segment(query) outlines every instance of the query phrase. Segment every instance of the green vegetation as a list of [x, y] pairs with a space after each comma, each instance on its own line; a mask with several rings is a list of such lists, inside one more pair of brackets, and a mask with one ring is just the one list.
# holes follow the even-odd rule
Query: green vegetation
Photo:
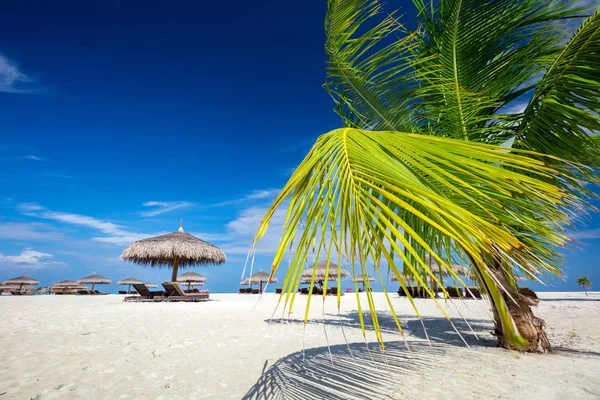
[[[272, 266], [275, 273], [287, 252], [293, 248], [281, 298], [288, 311], [292, 310], [300, 276], [310, 252], [318, 259], [339, 259], [349, 262], [354, 274], [368, 274], [370, 264], [384, 287], [386, 274], [394, 274], [403, 288], [410, 279], [419, 283], [434, 298], [433, 287], [444, 287], [444, 275], [434, 273], [426, 260], [433, 260], [449, 269], [451, 282], [465, 284], [450, 268], [451, 260], [468, 266], [479, 287], [487, 294], [494, 311], [495, 333], [502, 347], [524, 351], [551, 351], [541, 320], [533, 315], [530, 307], [539, 301], [533, 292], [518, 288], [515, 277], [542, 278], [560, 274], [562, 257], [559, 249], [569, 242], [566, 229], [589, 208], [590, 191], [582, 182], [599, 183], [594, 170], [600, 165], [595, 133], [600, 130], [600, 73], [600, 15], [589, 16], [570, 40], [561, 22], [584, 14], [574, 3], [536, 0], [441, 0], [437, 2], [412, 1], [419, 11], [414, 31], [402, 24], [398, 15], [374, 0], [329, 0], [325, 26], [326, 32], [327, 76], [324, 86], [333, 99], [344, 126], [321, 136], [291, 177], [266, 214], [254, 241], [257, 246], [277, 208], [288, 205], [281, 241]], [[374, 329], [383, 346], [372, 294], [367, 290], [367, 301]], [[387, 302], [400, 332], [403, 325]], [[511, 106], [525, 98], [522, 110]]]
[[583, 289], [586, 295], [587, 296], [588, 296], [587, 289], [589, 287], [592, 285], [591, 282], [587, 276], [578, 277], [576, 281], [578, 285], [582, 286]]

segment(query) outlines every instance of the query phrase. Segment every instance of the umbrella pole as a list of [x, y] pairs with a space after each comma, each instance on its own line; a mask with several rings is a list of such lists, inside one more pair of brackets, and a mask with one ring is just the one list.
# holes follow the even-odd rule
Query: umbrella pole
[[131, 284], [129, 284], [128, 287], [128, 294], [130, 292]]
[[21, 292], [23, 285], [23, 283], [21, 283], [19, 288], [19, 292]]
[[264, 282], [260, 281], [260, 293], [262, 294], [263, 283]]
[[177, 280], [178, 264], [178, 260], [179, 261], [177, 257], [174, 258], [173, 266], [172, 277], [171, 281], [174, 282], [178, 281]]
[[95, 283], [92, 283], [92, 287], [91, 290], [94, 291], [94, 287]]
[[188, 281], [188, 292], [190, 289], [191, 285], [191, 281]]

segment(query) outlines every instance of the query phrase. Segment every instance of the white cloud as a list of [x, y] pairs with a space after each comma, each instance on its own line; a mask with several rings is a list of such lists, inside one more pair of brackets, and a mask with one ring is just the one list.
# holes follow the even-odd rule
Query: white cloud
[[21, 240], [44, 241], [54, 241], [62, 239], [63, 235], [62, 233], [58, 232], [48, 225], [39, 223], [0, 223], [0, 240]]
[[63, 265], [65, 263], [53, 260], [54, 255], [37, 251], [30, 248], [25, 248], [19, 255], [11, 256], [6, 256], [0, 253], [0, 262], [35, 268], [45, 268], [59, 265]]
[[166, 213], [177, 209], [186, 208], [194, 206], [194, 203], [184, 201], [166, 202], [151, 201], [141, 204], [145, 207], [156, 207], [152, 210], [141, 212], [141, 216], [150, 217]]
[[593, 229], [578, 231], [571, 232], [570, 235], [571, 238], [576, 240], [583, 239], [599, 239], [600, 237], [600, 228], [596, 228], [594, 229]]
[[9, 93], [26, 93], [33, 92], [33, 89], [27, 88], [27, 84], [35, 83], [35, 80], [20, 71], [16, 64], [0, 54], [0, 92]]

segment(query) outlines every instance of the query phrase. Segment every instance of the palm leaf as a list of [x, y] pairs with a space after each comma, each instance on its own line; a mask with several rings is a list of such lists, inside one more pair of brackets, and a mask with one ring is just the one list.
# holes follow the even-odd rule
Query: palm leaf
[[[549, 182], [554, 175], [569, 182], [571, 165], [549, 167], [543, 161], [521, 154], [507, 153], [504, 148], [452, 139], [393, 132], [378, 132], [344, 128], [322, 135], [283, 189], [263, 219], [255, 240], [255, 246], [265, 233], [276, 210], [289, 199], [289, 205], [280, 243], [274, 259], [272, 274], [276, 272], [292, 242], [296, 246], [284, 283], [284, 305], [291, 311], [305, 261], [312, 249], [316, 249], [316, 258], [346, 260], [362, 274], [368, 274], [367, 265], [373, 263], [378, 275], [383, 261], [405, 288], [404, 278], [400, 273], [402, 267], [433, 297], [432, 284], [443, 285], [423, 257], [424, 251], [441, 265], [446, 266], [457, 282], [462, 282], [449, 266], [450, 252], [469, 259], [479, 275], [491, 288], [490, 294], [498, 305], [508, 333], [519, 341], [518, 332], [510, 328], [510, 316], [502, 306], [504, 302], [494, 276], [487, 267], [489, 257], [500, 261], [512, 272], [538, 275], [559, 273], [560, 254], [556, 250], [568, 241], [563, 229], [570, 224], [569, 214], [561, 208], [566, 205], [582, 207], [586, 206], [579, 198]], [[371, 294], [367, 293], [368, 307], [375, 321], [376, 313]], [[300, 220], [306, 221], [302, 228], [298, 225]], [[394, 255], [402, 260], [402, 266]]]
[[586, 20], [557, 57], [541, 81], [527, 107], [516, 135], [515, 147], [528, 149], [549, 154], [553, 154], [588, 165], [596, 167], [600, 167], [600, 159], [595, 137], [600, 131], [600, 75], [597, 70], [600, 63], [600, 10]]
[[436, 56], [431, 61], [418, 63], [415, 68], [417, 78], [424, 83], [416, 94], [424, 108], [422, 124], [433, 125], [434, 134], [445, 136], [498, 144], [513, 136], [512, 128], [514, 124], [505, 124], [497, 122], [504, 117], [495, 113], [510, 101], [531, 89], [540, 73], [546, 69], [550, 62], [560, 51], [564, 35], [560, 25], [552, 22], [577, 16], [581, 10], [566, 2], [541, 2], [537, 0], [498, 0], [483, 2], [476, 0], [441, 0], [436, 6], [428, 5], [422, 0], [413, 0], [419, 11], [419, 39], [417, 60], [428, 56]]

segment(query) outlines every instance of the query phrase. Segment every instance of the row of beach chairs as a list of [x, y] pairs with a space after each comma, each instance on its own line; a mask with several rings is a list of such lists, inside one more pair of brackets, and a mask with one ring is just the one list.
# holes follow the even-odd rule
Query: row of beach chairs
[[209, 300], [209, 295], [208, 290], [202, 290], [194, 289], [186, 291], [182, 289], [178, 282], [164, 282], [162, 285], [165, 291], [152, 291], [143, 284], [136, 284], [132, 285], [138, 294], [137, 296], [128, 296], [124, 298], [124, 301], [129, 302], [196, 302]]
[[261, 294], [260, 289], [246, 288], [240, 288], [239, 291], [240, 294]]
[[[475, 299], [482, 299], [481, 291], [477, 288], [473, 287], [469, 287], [468, 290], [463, 291], [460, 287], [450, 286], [445, 289], [448, 294], [448, 298]], [[399, 296], [408, 296], [409, 293], [412, 298], [430, 298], [430, 296], [423, 287], [418, 287], [415, 286], [411, 287], [407, 287], [406, 290], [402, 287], [399, 288], [398, 293]], [[442, 291], [438, 289], [437, 293], [442, 293]]]
[[107, 295], [110, 293], [105, 292], [101, 292], [98, 290], [87, 290], [83, 289], [81, 290], [77, 290], [77, 294], [82, 295]]

